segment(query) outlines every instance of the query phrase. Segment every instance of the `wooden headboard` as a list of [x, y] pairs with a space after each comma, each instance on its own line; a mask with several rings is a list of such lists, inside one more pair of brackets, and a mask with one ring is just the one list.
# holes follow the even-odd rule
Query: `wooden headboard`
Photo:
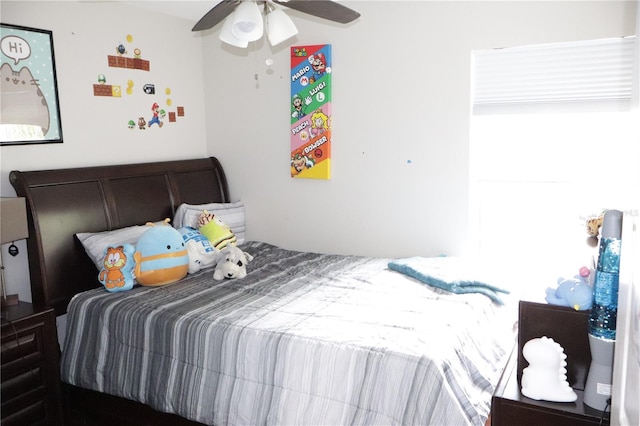
[[18, 196], [26, 198], [29, 224], [28, 253], [33, 304], [39, 307], [54, 306], [57, 316], [65, 313], [69, 301], [76, 293], [100, 286], [95, 267], [74, 234], [81, 232], [97, 232], [172, 218], [180, 203], [199, 204], [214, 202], [229, 202], [228, 185], [222, 166], [216, 158], [199, 159], [37, 171], [11, 171], [9, 178]]

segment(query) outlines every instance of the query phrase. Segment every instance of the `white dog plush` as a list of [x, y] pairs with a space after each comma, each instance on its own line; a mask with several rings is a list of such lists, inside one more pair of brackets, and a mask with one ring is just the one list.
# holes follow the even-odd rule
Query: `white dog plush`
[[243, 278], [247, 275], [246, 266], [249, 261], [253, 260], [253, 256], [232, 245], [228, 245], [216, 255], [216, 260], [217, 262], [213, 277], [216, 280], [239, 278]]

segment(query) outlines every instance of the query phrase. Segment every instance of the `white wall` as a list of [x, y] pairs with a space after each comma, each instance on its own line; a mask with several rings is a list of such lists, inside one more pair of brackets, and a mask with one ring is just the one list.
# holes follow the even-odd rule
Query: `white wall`
[[[618, 426], [633, 424], [640, 424], [640, 323], [638, 319], [640, 315], [640, 217], [637, 210], [634, 215], [627, 213], [623, 219], [622, 247], [620, 268], [619, 299], [615, 351], [614, 355], [611, 418], [611, 425]], [[640, 122], [640, 9], [636, 9], [636, 33], [635, 58], [633, 88], [633, 111], [637, 119], [636, 123]], [[640, 193], [636, 192], [636, 200], [640, 206]], [[637, 5], [640, 1], [636, 0]]]
[[[293, 44], [333, 44], [332, 179], [328, 181], [293, 179], [289, 176], [289, 46], [270, 48], [262, 42], [245, 50], [224, 46], [218, 39], [219, 29], [210, 30], [203, 38], [205, 68], [212, 81], [206, 88], [209, 155], [216, 155], [224, 165], [230, 182], [232, 196], [243, 199], [247, 205], [248, 237], [298, 249], [386, 256], [457, 254], [464, 252], [467, 233], [470, 75], [470, 54], [473, 49], [628, 35], [634, 33], [634, 3], [609, 1], [530, 2], [354, 1], [343, 3], [361, 12], [360, 20], [343, 27], [290, 11], [299, 31]], [[269, 57], [275, 61], [270, 75], [263, 61]], [[258, 74], [258, 88], [253, 74]]]
[[[166, 17], [119, 2], [1, 1], [1, 22], [53, 30], [64, 137], [64, 144], [0, 147], [0, 192], [3, 197], [15, 195], [6, 177], [10, 171], [210, 156], [219, 157], [228, 174], [232, 196], [247, 202], [248, 236], [296, 249], [389, 256], [457, 254], [464, 250], [467, 228], [470, 51], [474, 49], [633, 34], [635, 5], [632, 1], [507, 2], [355, 1], [343, 3], [363, 13], [358, 22], [342, 27], [289, 10], [300, 31], [294, 44], [333, 44], [333, 175], [330, 181], [294, 180], [289, 177], [289, 62], [287, 45], [271, 50], [261, 42], [244, 51], [220, 45], [218, 28], [197, 34], [190, 31], [195, 21]], [[91, 88], [100, 72], [116, 80], [128, 78], [122, 73], [107, 67], [105, 56], [130, 33], [153, 62], [151, 76], [161, 88], [169, 81], [175, 101], [184, 104], [187, 114], [179, 126], [141, 131], [125, 129], [114, 117], [121, 114], [124, 103], [94, 97]], [[24, 254], [5, 261], [10, 282], [9, 292], [20, 292], [22, 300], [31, 300]], [[272, 73], [268, 73], [264, 60], [273, 57]], [[143, 109], [149, 107], [146, 98], [136, 97]]]
[[[52, 30], [53, 37], [64, 142], [60, 144], [17, 146], [1, 146], [0, 151], [0, 195], [16, 196], [8, 180], [8, 173], [13, 169], [27, 170], [202, 157], [207, 155], [205, 136], [205, 104], [201, 37], [190, 32], [193, 22], [166, 16], [116, 3], [56, 1], [3, 1], [0, 5], [2, 23]], [[25, 241], [16, 243], [22, 253], [14, 258], [7, 254], [7, 245], [2, 246], [9, 295], [17, 292], [22, 300], [31, 301]], [[165, 101], [170, 98], [174, 106], [185, 106], [185, 116], [172, 123], [165, 122], [161, 129], [156, 126], [145, 130], [127, 129], [127, 121], [139, 113], [149, 120], [151, 105], [156, 102], [169, 111]], [[107, 55], [115, 54], [115, 46], [124, 43], [130, 51], [135, 47], [141, 48], [143, 58], [151, 61], [150, 72], [125, 70], [107, 66]], [[120, 84], [124, 93], [121, 98], [94, 97], [92, 85], [96, 83], [98, 74], [105, 74], [108, 84]], [[145, 83], [156, 84], [156, 96], [146, 95], [141, 91]], [[126, 95], [127, 82], [130, 78], [134, 83], [133, 95]], [[133, 42], [128, 44], [126, 36], [133, 35]], [[168, 97], [163, 90], [168, 87], [172, 90]]]
[[[199, 157], [206, 156], [205, 129], [205, 99], [203, 93], [202, 44], [199, 36], [191, 32], [192, 22], [116, 3], [77, 1], [3, 1], [0, 8], [3, 23], [52, 30], [53, 37], [64, 142], [60, 144], [21, 146], [3, 146], [0, 151], [1, 189], [2, 196], [14, 194], [7, 177], [11, 169], [40, 169]], [[185, 116], [160, 128], [154, 126], [144, 131], [127, 129], [126, 124], [130, 117], [136, 118], [139, 112], [148, 121], [151, 114], [150, 107], [155, 102], [167, 110], [179, 105], [185, 106]], [[142, 58], [150, 61], [150, 72], [107, 67], [107, 55], [114, 55], [119, 42], [126, 46], [131, 58], [133, 47], [139, 47], [142, 52]], [[98, 97], [93, 95], [93, 86], [99, 74], [105, 74], [108, 84], [120, 85], [123, 93], [121, 98]], [[147, 83], [156, 84], [156, 96], [144, 95], [141, 87]], [[133, 95], [126, 95], [127, 80], [134, 81]], [[172, 90], [168, 97], [163, 90], [168, 87]], [[172, 99], [172, 107], [165, 104], [168, 98]], [[127, 34], [134, 38], [131, 43], [127, 42]]]

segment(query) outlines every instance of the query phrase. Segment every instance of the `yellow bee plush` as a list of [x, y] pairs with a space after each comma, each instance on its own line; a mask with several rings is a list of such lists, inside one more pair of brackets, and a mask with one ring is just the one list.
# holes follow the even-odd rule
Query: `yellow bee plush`
[[204, 210], [199, 217], [199, 230], [210, 242], [212, 246], [219, 250], [223, 249], [228, 245], [236, 245], [237, 240], [235, 235], [228, 225], [225, 224], [222, 220], [206, 210]]

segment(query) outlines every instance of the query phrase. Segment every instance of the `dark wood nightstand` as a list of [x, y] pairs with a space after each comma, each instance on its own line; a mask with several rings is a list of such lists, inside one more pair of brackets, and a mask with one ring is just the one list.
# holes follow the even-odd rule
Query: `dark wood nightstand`
[[[588, 311], [576, 311], [570, 308], [531, 302], [520, 302], [519, 328], [518, 345], [511, 356], [493, 395], [491, 411], [491, 426], [540, 426], [555, 426], [609, 425], [609, 412], [605, 414], [588, 406], [583, 403], [584, 387], [591, 359], [588, 338]], [[545, 336], [552, 338], [563, 347], [567, 358], [567, 379], [578, 396], [577, 402], [561, 403], [535, 400], [525, 397], [520, 390], [520, 381], [523, 369], [528, 365], [522, 354], [522, 348], [529, 339]]]
[[21, 302], [17, 305], [2, 308], [1, 333], [1, 422], [3, 426], [18, 425], [57, 425], [63, 423], [59, 371], [59, 350], [57, 339], [55, 314], [53, 309], [35, 310], [30, 303]]

